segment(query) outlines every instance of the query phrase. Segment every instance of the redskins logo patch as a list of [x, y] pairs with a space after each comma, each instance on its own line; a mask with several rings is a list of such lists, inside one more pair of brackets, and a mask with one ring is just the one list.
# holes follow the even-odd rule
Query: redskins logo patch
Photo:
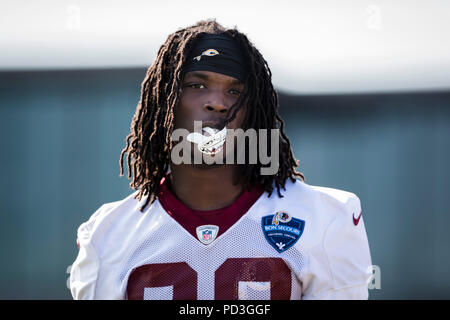
[[280, 253], [292, 247], [300, 238], [303, 232], [305, 225], [305, 221], [293, 217], [289, 214], [283, 211], [280, 211], [272, 215], [267, 215], [262, 218], [262, 229], [266, 239], [275, 250]]

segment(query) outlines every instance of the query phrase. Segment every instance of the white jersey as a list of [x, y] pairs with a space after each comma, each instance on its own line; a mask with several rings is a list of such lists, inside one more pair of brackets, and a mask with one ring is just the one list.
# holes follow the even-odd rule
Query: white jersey
[[288, 180], [280, 198], [275, 190], [271, 197], [265, 192], [254, 203], [235, 223], [219, 236], [214, 237], [214, 226], [203, 226], [196, 237], [182, 226], [164, 209], [159, 200], [147, 206], [143, 212], [139, 210], [145, 201], [145, 197], [140, 201], [134, 198], [138, 191], [120, 201], [104, 204], [78, 230], [79, 253], [71, 269], [70, 282], [71, 293], [74, 299], [272, 299], [368, 299], [368, 282], [371, 276], [371, 258], [359, 198], [353, 193], [330, 188], [311, 186], [298, 180], [294, 183]]

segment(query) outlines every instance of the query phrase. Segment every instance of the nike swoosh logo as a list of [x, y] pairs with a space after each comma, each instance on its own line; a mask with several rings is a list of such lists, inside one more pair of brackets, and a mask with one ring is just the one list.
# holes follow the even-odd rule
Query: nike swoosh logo
[[357, 226], [362, 215], [362, 210], [358, 218], [355, 218], [354, 213], [353, 214], [353, 222], [355, 226]]

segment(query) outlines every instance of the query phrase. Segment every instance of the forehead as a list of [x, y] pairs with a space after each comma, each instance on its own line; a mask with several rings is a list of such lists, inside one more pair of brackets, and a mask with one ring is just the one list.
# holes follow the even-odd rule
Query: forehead
[[243, 84], [241, 81], [233, 77], [219, 73], [211, 71], [205, 71], [207, 70], [203, 71], [192, 71], [188, 72], [184, 75], [184, 79], [202, 79], [200, 80], [219, 82], [234, 84]]

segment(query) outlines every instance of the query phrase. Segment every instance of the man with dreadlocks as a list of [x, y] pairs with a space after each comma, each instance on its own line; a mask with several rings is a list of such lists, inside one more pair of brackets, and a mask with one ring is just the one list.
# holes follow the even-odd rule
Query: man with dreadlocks
[[[70, 285], [73, 299], [368, 299], [367, 283], [371, 275], [371, 259], [359, 198], [351, 192], [305, 184], [303, 175], [295, 170], [299, 163], [294, 157], [278, 111], [278, 98], [271, 82], [271, 72], [266, 61], [245, 35], [235, 29], [226, 29], [214, 21], [202, 21], [194, 25], [171, 34], [160, 49], [142, 84], [141, 96], [120, 161], [122, 175], [124, 154], [128, 153], [128, 178], [133, 178], [130, 186], [137, 191], [120, 201], [104, 204], [78, 230], [77, 238], [79, 254], [71, 269]], [[257, 132], [257, 141], [246, 143], [244, 150], [262, 148], [264, 138], [277, 147], [269, 153], [275, 155], [278, 165], [272, 174], [263, 174], [263, 161], [251, 162], [246, 154], [244, 163], [222, 162], [238, 148], [227, 143], [238, 138], [228, 133], [235, 129]], [[178, 146], [193, 147], [180, 149], [184, 161], [174, 161]], [[181, 142], [175, 138], [174, 132], [186, 132]], [[263, 134], [264, 130], [280, 133], [276, 136]], [[194, 161], [200, 153], [201, 162]]]

